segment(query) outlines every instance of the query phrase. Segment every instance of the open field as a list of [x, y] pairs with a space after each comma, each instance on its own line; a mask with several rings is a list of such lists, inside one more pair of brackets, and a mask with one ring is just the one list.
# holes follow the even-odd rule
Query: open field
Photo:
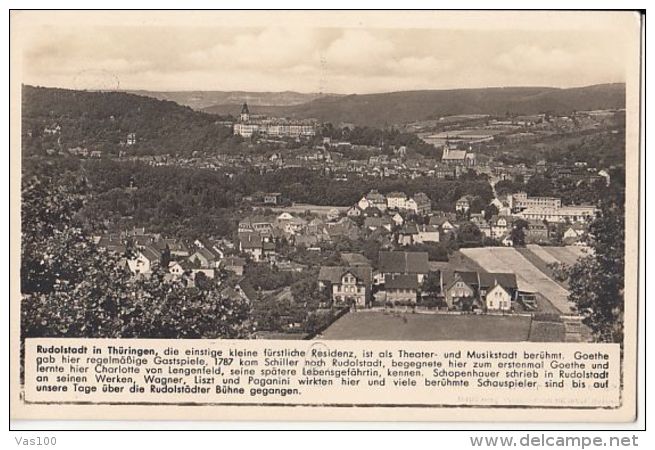
[[544, 252], [545, 251], [559, 261], [570, 266], [576, 263], [578, 259], [585, 256], [584, 249], [583, 247], [568, 246], [566, 247], [543, 247]]
[[529, 339], [531, 318], [523, 316], [419, 314], [375, 311], [361, 311], [348, 313], [336, 321], [317, 338], [329, 340], [349, 339], [362, 340], [453, 340], [509, 342], [525, 341]]
[[[559, 261], [552, 257], [550, 254], [546, 253], [547, 257], [551, 262], [547, 263], [544, 259], [537, 255], [536, 249], [531, 247], [532, 248], [516, 248], [516, 250], [532, 264], [536, 267], [542, 272], [565, 289], [569, 290], [568, 281], [561, 281], [557, 280], [553, 271], [548, 265], [553, 262], [558, 263]], [[538, 248], [543, 254], [545, 251], [539, 247]]]
[[486, 270], [490, 272], [508, 272], [516, 274], [519, 290], [523, 291], [540, 293], [546, 298], [563, 314], [571, 314], [571, 309], [568, 302], [568, 291], [562, 287], [532, 264], [515, 249], [510, 247], [487, 247], [483, 248], [472, 248], [460, 250], [464, 255], [472, 259]]
[[562, 342], [566, 340], [566, 331], [564, 323], [546, 322], [532, 321], [529, 340], [535, 342]]
[[534, 244], [528, 244], [526, 247], [543, 261], [547, 264], [556, 263], [561, 262], [556, 258], [550, 253], [544, 249], [544, 247]]

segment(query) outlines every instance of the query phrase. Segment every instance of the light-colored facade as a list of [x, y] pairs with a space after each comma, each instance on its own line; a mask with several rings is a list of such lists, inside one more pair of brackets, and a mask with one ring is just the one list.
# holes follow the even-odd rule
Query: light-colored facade
[[361, 279], [360, 279], [351, 272], [346, 272], [341, 278], [341, 284], [332, 284], [332, 296], [335, 302], [347, 302], [351, 300], [355, 302], [357, 305], [362, 307], [366, 305], [366, 286]]
[[301, 121], [292, 121], [285, 119], [273, 118], [253, 119], [250, 115], [247, 104], [244, 104], [241, 113], [239, 122], [235, 123], [233, 127], [233, 134], [245, 137], [250, 137], [256, 133], [274, 137], [298, 137], [305, 136], [310, 137], [316, 135], [316, 124], [312, 121], [307, 120]]
[[565, 206], [557, 209], [549, 208], [528, 208], [516, 215], [526, 220], [545, 220], [549, 222], [557, 222], [561, 223], [570, 222], [574, 223], [577, 222], [581, 223], [590, 221], [596, 216], [597, 208], [593, 206]]
[[550, 197], [529, 197], [524, 191], [511, 195], [512, 208], [519, 210], [523, 210], [529, 208], [536, 208], [557, 209], [561, 207], [562, 203], [560, 198]]
[[487, 310], [494, 311], [507, 311], [511, 309], [511, 294], [504, 288], [500, 284], [496, 284], [487, 291], [485, 301], [485, 305]]

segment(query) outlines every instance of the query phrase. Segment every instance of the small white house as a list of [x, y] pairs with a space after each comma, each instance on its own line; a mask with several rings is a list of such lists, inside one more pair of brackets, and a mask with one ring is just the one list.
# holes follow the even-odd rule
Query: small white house
[[488, 290], [486, 296], [486, 306], [487, 310], [494, 311], [507, 311], [511, 309], [511, 294], [504, 288], [500, 284], [496, 284]]

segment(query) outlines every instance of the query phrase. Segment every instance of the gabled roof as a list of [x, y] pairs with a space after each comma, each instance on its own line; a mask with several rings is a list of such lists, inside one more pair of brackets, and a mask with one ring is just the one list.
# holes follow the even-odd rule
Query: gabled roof
[[379, 202], [385, 202], [386, 198], [380, 193], [376, 190], [371, 190], [370, 192], [365, 195], [365, 198], [370, 201]]
[[192, 256], [196, 254], [200, 254], [203, 257], [209, 261], [216, 260], [216, 255], [210, 250], [206, 248], [199, 248], [195, 253], [190, 256]]
[[393, 276], [386, 274], [385, 277], [385, 290], [396, 289], [413, 289], [415, 290], [419, 288], [418, 277], [416, 274], [405, 274]]
[[379, 261], [380, 271], [384, 273], [404, 273], [415, 274], [420, 273], [424, 274], [429, 272], [428, 252], [402, 252], [394, 251], [386, 252], [379, 252]]
[[471, 286], [478, 286], [478, 273], [469, 271], [455, 271], [453, 275], [453, 282], [460, 280]]
[[482, 273], [482, 271], [479, 275], [479, 282], [481, 288], [489, 288], [496, 284], [500, 284], [503, 288], [508, 289], [517, 289], [518, 287], [516, 275], [512, 273]]
[[387, 194], [386, 195], [387, 198], [400, 198], [404, 199], [407, 198], [407, 195], [403, 192], [394, 191]]
[[453, 220], [450, 218], [446, 216], [432, 216], [431, 218], [430, 216], [429, 224], [432, 225], [441, 226], [448, 222], [452, 225], [453, 225]]
[[418, 234], [418, 230], [417, 225], [413, 223], [408, 223], [410, 224], [405, 224], [400, 231], [400, 234], [409, 235], [413, 235]]
[[372, 272], [372, 268], [369, 266], [355, 266], [351, 267], [345, 266], [321, 266], [318, 277], [318, 281], [326, 281], [335, 284], [340, 284], [343, 276], [347, 273], [351, 273], [360, 282], [367, 285], [371, 284]]
[[263, 240], [259, 233], [240, 233], [239, 238], [241, 245], [243, 249], [251, 249], [262, 248], [262, 244]]
[[429, 197], [425, 193], [421, 192], [414, 194], [413, 199], [417, 202], [429, 202], [431, 201]]
[[465, 159], [466, 155], [466, 151], [464, 150], [449, 150], [448, 153], [444, 153], [442, 160], [461, 160]]
[[230, 256], [231, 257], [226, 257], [222, 262], [223, 267], [230, 266], [243, 266], [247, 265], [245, 259], [240, 257]]
[[153, 262], [157, 262], [161, 259], [161, 255], [157, 250], [152, 247], [148, 246], [146, 246], [141, 250], [141, 254], [152, 263]]
[[257, 292], [254, 288], [249, 282], [244, 279], [242, 279], [237, 285], [241, 290], [247, 299], [251, 301], [256, 298]]
[[363, 255], [358, 253], [341, 253], [341, 260], [349, 266], [371, 266], [371, 261]]

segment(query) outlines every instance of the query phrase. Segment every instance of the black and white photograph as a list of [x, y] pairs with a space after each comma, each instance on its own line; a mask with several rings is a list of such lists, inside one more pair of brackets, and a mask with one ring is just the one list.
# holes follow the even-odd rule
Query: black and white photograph
[[625, 124], [624, 43], [611, 34], [576, 30], [572, 33], [484, 31], [476, 33], [438, 30], [282, 28], [137, 29], [120, 26], [96, 30], [92, 40], [80, 40], [84, 27], [43, 33], [26, 47], [21, 98], [22, 185], [21, 334], [27, 337], [207, 338], [438, 340], [621, 342], [623, 333], [625, 166]]
[[17, 11], [12, 35], [20, 42], [14, 80], [19, 127], [13, 145], [19, 180], [19, 298], [12, 303], [19, 318], [20, 378], [24, 377], [25, 339], [122, 339], [126, 346], [143, 339], [186, 340], [307, 341], [308, 348], [331, 349], [331, 341], [541, 345], [546, 360], [552, 344], [618, 344], [616, 355], [634, 354], [636, 310], [638, 132], [639, 86], [630, 82], [639, 71], [639, 14], [628, 12], [416, 12], [271, 12], [278, 20], [266, 20], [267, 12], [233, 12], [180, 13], [174, 24], [165, 20], [173, 13]]

